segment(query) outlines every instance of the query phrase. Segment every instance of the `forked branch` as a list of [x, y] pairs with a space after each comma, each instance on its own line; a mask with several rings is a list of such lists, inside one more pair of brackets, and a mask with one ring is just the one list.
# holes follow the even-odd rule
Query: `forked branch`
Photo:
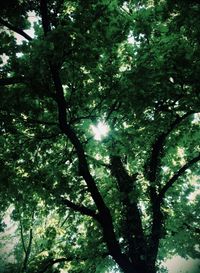
[[[93, 176], [91, 175], [89, 167], [84, 148], [81, 142], [73, 128], [70, 125], [67, 119], [67, 115], [66, 102], [63, 88], [60, 76], [58, 67], [49, 61], [49, 65], [53, 82], [55, 87], [56, 99], [58, 107], [58, 118], [61, 132], [68, 138], [74, 147], [76, 152], [79, 163], [79, 175], [81, 175], [85, 181], [88, 189], [88, 191], [91, 195], [98, 210], [99, 221], [103, 230], [103, 236], [108, 248], [110, 254], [117, 263], [122, 268], [127, 272], [129, 268], [133, 273], [137, 273], [132, 267], [131, 263], [128, 258], [122, 252], [114, 230], [113, 222], [111, 214], [109, 209], [106, 205], [102, 196], [96, 184]], [[44, 32], [45, 36], [50, 29], [50, 23], [47, 17], [48, 13], [47, 6], [47, 1], [43, 0], [40, 0], [40, 7]]]
[[174, 184], [185, 172], [187, 170], [200, 160], [200, 154], [194, 158], [193, 159], [189, 161], [178, 170], [170, 179], [161, 190], [159, 194], [159, 199], [162, 200], [163, 200], [164, 197], [166, 193]]
[[164, 146], [167, 138], [172, 131], [179, 126], [182, 121], [192, 114], [194, 114], [194, 112], [190, 111], [192, 112], [188, 112], [182, 116], [175, 119], [175, 121], [171, 123], [171, 124], [167, 130], [159, 135], [156, 139], [152, 147], [152, 150], [151, 155], [149, 161], [150, 162], [146, 164], [146, 167], [147, 177], [151, 183], [155, 182], [157, 175], [157, 173], [164, 150]]

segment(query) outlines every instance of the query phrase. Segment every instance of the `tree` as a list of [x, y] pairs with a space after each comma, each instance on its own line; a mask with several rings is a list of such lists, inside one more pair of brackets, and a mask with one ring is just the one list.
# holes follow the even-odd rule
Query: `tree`
[[[2, 213], [13, 203], [15, 220], [20, 221], [22, 245], [26, 254], [21, 272], [47, 271], [55, 263], [60, 262], [60, 267], [67, 267], [69, 272], [103, 272], [109, 267], [127, 273], [156, 273], [163, 258], [176, 253], [185, 257], [198, 257], [199, 221], [198, 210], [200, 198], [196, 193], [200, 155], [199, 150], [199, 74], [200, 70], [199, 57], [199, 15], [200, 7], [198, 1], [121, 1], [117, 0], [81, 1], [47, 1], [12, 0], [0, 4], [1, 41], [0, 54], [7, 61], [2, 61], [0, 81], [1, 91], [1, 177]], [[32, 226], [34, 222], [44, 221], [42, 215], [32, 216], [33, 211], [37, 211], [42, 204], [47, 214], [56, 210], [61, 223], [68, 214], [70, 218], [65, 228], [68, 235], [62, 237], [65, 243], [59, 244], [54, 252], [51, 238], [55, 239], [57, 227], [46, 227], [46, 234], [50, 244], [47, 248], [48, 258], [42, 258], [41, 268], [28, 262], [34, 237]], [[91, 134], [91, 126], [99, 126], [100, 123], [109, 126], [109, 134], [99, 142]], [[35, 37], [29, 36], [26, 31], [30, 26], [30, 14], [38, 19], [34, 25]], [[29, 236], [28, 246], [23, 241], [24, 236]], [[28, 225], [23, 235], [23, 222]], [[20, 34], [21, 42], [15, 39]]]

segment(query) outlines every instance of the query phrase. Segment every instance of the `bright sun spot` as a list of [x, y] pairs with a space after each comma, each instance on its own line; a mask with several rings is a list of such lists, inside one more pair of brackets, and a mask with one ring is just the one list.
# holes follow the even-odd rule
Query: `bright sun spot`
[[96, 140], [100, 140], [108, 134], [109, 130], [108, 124], [107, 126], [104, 122], [100, 122], [96, 125], [98, 126], [91, 125], [90, 127], [94, 136], [95, 141]]

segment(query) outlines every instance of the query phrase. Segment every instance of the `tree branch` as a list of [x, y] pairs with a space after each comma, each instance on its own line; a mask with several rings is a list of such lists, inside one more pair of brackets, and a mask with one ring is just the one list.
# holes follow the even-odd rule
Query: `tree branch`
[[180, 117], [176, 118], [171, 124], [167, 131], [160, 134], [157, 138], [153, 145], [152, 150], [149, 161], [146, 165], [146, 175], [150, 183], [149, 191], [152, 208], [152, 219], [151, 234], [149, 244], [149, 253], [152, 253], [149, 257], [150, 263], [154, 264], [156, 259], [159, 245], [159, 241], [162, 235], [163, 217], [161, 210], [161, 206], [162, 200], [161, 196], [157, 193], [156, 184], [158, 168], [159, 168], [161, 163], [161, 159], [164, 153], [164, 146], [167, 138], [172, 131], [185, 119], [194, 112], [189, 112]]
[[59, 126], [60, 125], [56, 122], [50, 121], [37, 120], [30, 118], [26, 119], [28, 120], [24, 119], [22, 120], [25, 122], [31, 124], [47, 125], [55, 126]]
[[[57, 196], [56, 197], [56, 201], [60, 204], [62, 204], [68, 207], [77, 212], [81, 213], [83, 215], [89, 216], [98, 221], [99, 221], [99, 216], [96, 212], [91, 209], [88, 208], [83, 205], [76, 204], [73, 202], [63, 197]], [[51, 194], [54, 196], [54, 190], [51, 189], [48, 185], [42, 184], [42, 187], [46, 190]]]
[[66, 108], [66, 101], [65, 101], [63, 89], [58, 69], [50, 64], [50, 67], [57, 97], [58, 109], [58, 117], [61, 131], [66, 135], [73, 145], [75, 149], [78, 158], [79, 164], [79, 173], [85, 181], [89, 191], [96, 205], [99, 212], [99, 221], [103, 230], [104, 239], [107, 244], [108, 249], [110, 253], [119, 266], [127, 270], [130, 269], [134, 273], [134, 271], [130, 262], [126, 256], [121, 252], [120, 246], [115, 234], [111, 214], [109, 209], [106, 205], [104, 201], [90, 172], [88, 164], [84, 150], [82, 144], [79, 139], [75, 132], [72, 128], [67, 121]]
[[105, 121], [108, 121], [113, 112], [119, 110], [120, 106], [121, 106], [121, 102], [117, 102], [119, 101], [117, 99], [111, 106], [109, 110], [105, 119]]
[[0, 19], [0, 24], [6, 27], [10, 30], [11, 30], [17, 33], [22, 36], [29, 41], [30, 41], [34, 40], [26, 33], [21, 29], [12, 25], [12, 24], [1, 18]]
[[[68, 123], [67, 121], [66, 102], [60, 77], [58, 68], [51, 63], [49, 63], [50, 68], [55, 88], [58, 107], [58, 116], [60, 128], [63, 133], [69, 138], [71, 142], [74, 146], [79, 160], [79, 171], [85, 180], [89, 190], [97, 207], [99, 211], [106, 210], [107, 212], [107, 208], [98, 190], [94, 180], [89, 171], [88, 165], [84, 151], [83, 147], [76, 134]], [[47, 3], [46, 0], [40, 0], [40, 7], [43, 27], [45, 35], [51, 30], [48, 15]]]
[[0, 78], [0, 86], [4, 86], [9, 85], [20, 83], [25, 83], [25, 79], [22, 75], [21, 77], [17, 77], [5, 78]]
[[177, 236], [175, 235], [179, 234], [179, 232], [186, 228], [187, 233], [189, 231], [196, 234], [200, 235], [200, 228], [194, 227], [193, 226], [188, 224], [189, 223], [184, 222], [181, 226], [178, 227], [178, 230], [174, 231], [173, 229], [170, 233], [169, 232], [170, 236]]
[[151, 183], [154, 183], [156, 179], [157, 170], [160, 164], [160, 161], [163, 154], [164, 145], [167, 138], [172, 131], [185, 119], [192, 114], [195, 114], [192, 111], [185, 114], [181, 117], [176, 118], [175, 120], [170, 126], [167, 131], [160, 134], [156, 139], [152, 147], [152, 150], [149, 162], [149, 165], [147, 162], [146, 167], [146, 173], [147, 177]]
[[86, 156], [91, 160], [92, 160], [92, 163], [96, 165], [102, 166], [108, 169], [112, 168], [111, 167], [111, 165], [102, 161], [103, 160], [99, 160], [89, 155]]
[[74, 118], [71, 119], [70, 122], [72, 124], [80, 121], [86, 119], [90, 119], [97, 118], [97, 116], [95, 115], [85, 115], [87, 116], [82, 116]]
[[20, 234], [22, 242], [22, 246], [25, 254], [26, 256], [27, 250], [25, 244], [23, 231], [23, 227], [21, 219], [21, 216], [19, 222], [20, 220]]
[[179, 177], [180, 179], [181, 175], [183, 175], [185, 171], [191, 167], [193, 166], [191, 165], [193, 165], [199, 161], [200, 161], [200, 154], [194, 158], [193, 159], [189, 161], [179, 169], [163, 187], [160, 192], [158, 196], [161, 201], [162, 201], [166, 193], [174, 184], [178, 179]]
[[[129, 250], [129, 255], [134, 262], [138, 264], [142, 262], [141, 259], [141, 255], [145, 255], [146, 244], [143, 231], [141, 218], [137, 203], [138, 201], [136, 190], [136, 175], [131, 177], [127, 172], [119, 156], [111, 156], [111, 169], [112, 175], [116, 178], [118, 185], [119, 190], [122, 195], [121, 199], [124, 209], [123, 211], [125, 224], [124, 229], [124, 234], [128, 244]], [[129, 195], [132, 191], [136, 196], [130, 199]]]
[[40, 9], [42, 21], [43, 31], [44, 29], [44, 35], [46, 36], [48, 32], [52, 31], [51, 30], [49, 18], [48, 14], [47, 1], [45, 0], [40, 0]]
[[61, 198], [61, 200], [62, 204], [66, 205], [68, 207], [77, 212], [79, 212], [83, 215], [85, 215], [89, 216], [98, 221], [99, 221], [98, 214], [93, 211], [93, 210], [86, 207], [85, 206], [76, 204], [67, 199], [63, 198]]
[[[66, 101], [64, 96], [64, 92], [62, 84], [59, 73], [59, 70], [57, 66], [52, 64], [50, 60], [49, 64], [53, 82], [54, 84], [56, 94], [58, 109], [58, 118], [61, 131], [70, 141], [74, 147], [78, 158], [79, 168], [79, 173], [85, 181], [89, 192], [97, 207], [98, 211], [98, 218], [100, 223], [103, 230], [103, 235], [109, 251], [113, 258], [123, 270], [132, 270], [132, 273], [137, 273], [132, 267], [132, 265], [127, 256], [122, 253], [120, 246], [115, 234], [114, 229], [112, 217], [109, 209], [106, 205], [101, 194], [98, 189], [93, 177], [90, 172], [88, 164], [83, 146], [74, 130], [69, 124], [67, 120]], [[47, 8], [47, 4], [45, 0], [40, 0], [40, 7], [42, 18], [43, 27], [45, 36], [50, 29], [50, 26], [47, 15], [48, 13]]]
[[[53, 258], [46, 261], [46, 265], [42, 266], [44, 267], [35, 273], [45, 273], [49, 267], [57, 263], [64, 262], [69, 262], [77, 260], [77, 264], [80, 261], [85, 261], [88, 259], [84, 257], [70, 256], [72, 257], [68, 256], [70, 257], [64, 257], [53, 259]], [[108, 256], [110, 254], [108, 253], [102, 253], [102, 254], [97, 256], [99, 259], [99, 257], [104, 258]], [[96, 258], [95, 256], [94, 258]]]
[[193, 231], [195, 233], [200, 235], [200, 228], [194, 227], [186, 223], [184, 223], [183, 226], [184, 226], [191, 231]]
[[22, 272], [26, 272], [27, 271], [27, 267], [29, 258], [31, 251], [32, 242], [33, 236], [33, 232], [32, 228], [30, 228], [29, 235], [29, 242], [27, 248], [27, 250], [25, 254], [25, 259], [24, 257]]
[[[25, 257], [23, 263], [22, 272], [27, 272], [27, 268], [28, 262], [30, 255], [32, 246], [33, 234], [33, 228], [31, 227], [29, 231], [29, 240], [25, 253]], [[33, 210], [32, 217], [32, 224], [33, 226], [34, 216], [34, 212]], [[25, 247], [24, 241], [23, 244]], [[20, 220], [20, 224], [21, 226], [21, 222]]]
[[48, 260], [46, 264], [43, 268], [36, 272], [39, 273], [45, 273], [50, 266], [52, 266], [57, 263], [64, 262], [69, 262], [73, 260], [69, 258], [64, 258], [65, 257], [61, 258], [53, 259]]
[[66, 135], [73, 145], [75, 149], [78, 158], [79, 164], [79, 174], [82, 176], [86, 183], [89, 191], [96, 205], [99, 212], [99, 221], [103, 230], [103, 235], [109, 251], [113, 258], [118, 264], [122, 268], [126, 269], [126, 270], [130, 269], [134, 273], [134, 271], [130, 262], [126, 256], [121, 252], [120, 246], [115, 234], [111, 214], [103, 199], [89, 170], [88, 162], [87, 162], [85, 153], [82, 145], [75, 132], [67, 122], [66, 113], [66, 105], [62, 86], [58, 70], [55, 67], [51, 66], [51, 71], [56, 92], [57, 96], [57, 99], [59, 115], [58, 117], [61, 131]]

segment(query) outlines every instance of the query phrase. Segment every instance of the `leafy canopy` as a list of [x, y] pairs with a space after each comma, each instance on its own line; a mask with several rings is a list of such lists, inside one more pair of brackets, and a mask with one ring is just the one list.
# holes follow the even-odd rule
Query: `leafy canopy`
[[[13, 235], [13, 251], [2, 248], [2, 270], [21, 272], [59, 272], [64, 269], [68, 272], [105, 272], [111, 271], [130, 273], [147, 273], [164, 272], [161, 264], [163, 260], [177, 254], [183, 257], [199, 258], [199, 180], [199, 119], [200, 29], [200, 7], [198, 1], [145, 0], [141, 1], [100, 0], [96, 1], [11, 0], [0, 2], [0, 57], [0, 90], [1, 94], [0, 109], [0, 141], [1, 145], [0, 160], [1, 197], [0, 209], [2, 221], [1, 230], [5, 228], [3, 217], [9, 213], [14, 224], [12, 234], [6, 232], [1, 236], [4, 246]], [[12, 252], [14, 258], [8, 258], [8, 252]]]

